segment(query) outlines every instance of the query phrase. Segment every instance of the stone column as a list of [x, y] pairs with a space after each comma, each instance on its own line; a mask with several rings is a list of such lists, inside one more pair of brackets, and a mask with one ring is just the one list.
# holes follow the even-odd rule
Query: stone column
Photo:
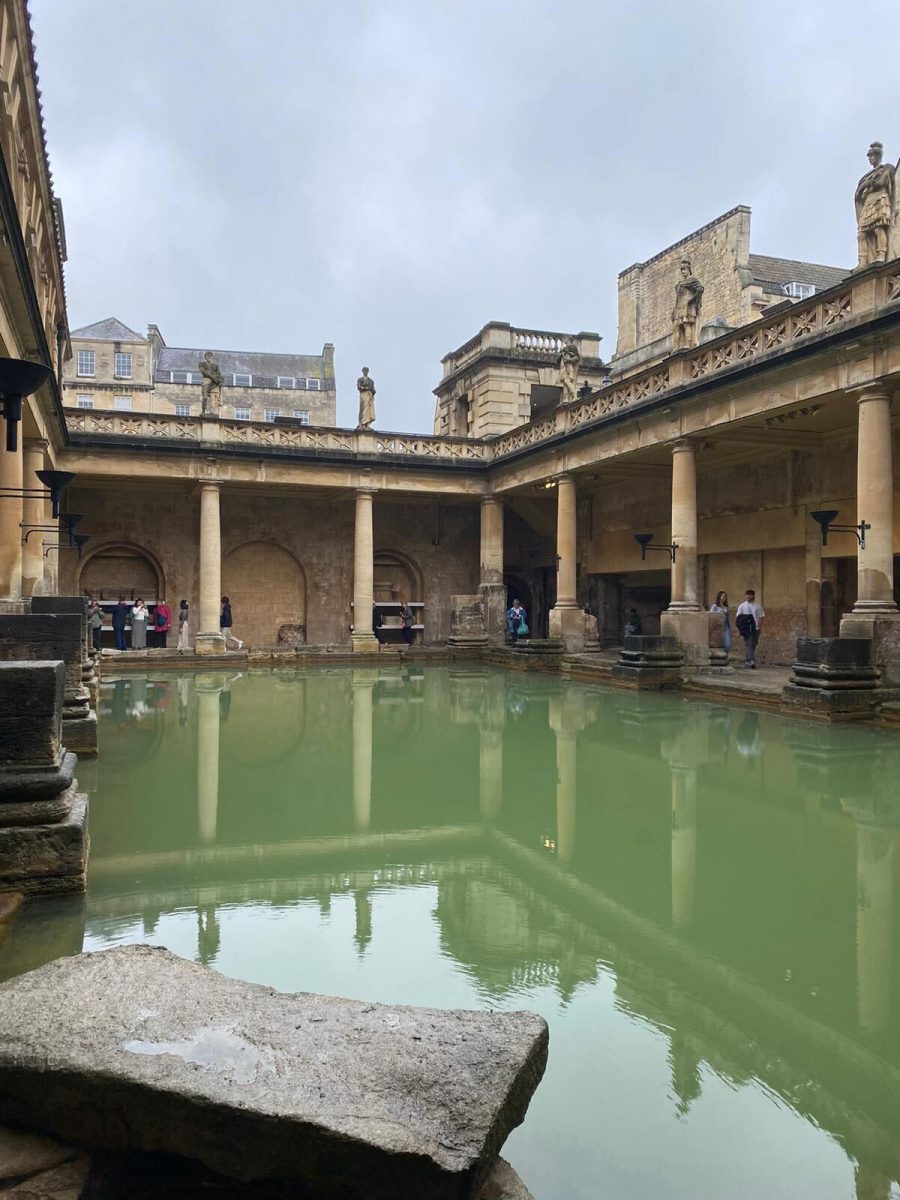
[[356, 495], [354, 550], [354, 583], [352, 648], [354, 652], [378, 653], [379, 644], [372, 631], [372, 621], [374, 590], [373, 547], [373, 493], [371, 489], [359, 488]]
[[484, 496], [481, 502], [480, 577], [479, 589], [483, 611], [484, 631], [489, 643], [502, 645], [505, 641], [506, 631], [505, 613], [507, 608], [505, 587], [503, 582], [504, 536], [504, 505], [503, 500], [493, 496]]
[[355, 828], [360, 831], [369, 829], [371, 816], [373, 744], [373, 690], [377, 677], [373, 671], [354, 671], [352, 682], [353, 791], [353, 811]]
[[198, 655], [210, 655], [224, 653], [225, 643], [219, 628], [219, 619], [221, 608], [221, 540], [220, 517], [220, 485], [218, 481], [205, 481], [200, 483], [200, 529], [199, 628], [195, 642], [195, 650]]
[[891, 401], [890, 393], [882, 387], [865, 388], [858, 396], [857, 521], [865, 521], [872, 526], [866, 533], [866, 546], [858, 551], [858, 597], [852, 612], [874, 616], [898, 614], [893, 594], [893, 487], [892, 464]]
[[[53, 551], [43, 557], [43, 575], [44, 585], [42, 591], [44, 595], [54, 595], [58, 593], [59, 579], [59, 551]], [[42, 503], [41, 524], [52, 526], [57, 524], [52, 515], [52, 502], [48, 493], [43, 499]], [[51, 534], [49, 541], [54, 540]]]
[[558, 563], [556, 603], [550, 613], [549, 624], [551, 638], [561, 639], [566, 650], [571, 653], [577, 653], [584, 649], [584, 617], [577, 604], [576, 590], [577, 525], [576, 490], [574, 478], [565, 474], [557, 480], [557, 553]]
[[[59, 539], [37, 530], [31, 531], [28, 527], [50, 523], [45, 521], [45, 497], [38, 495], [23, 499], [23, 522], [27, 528], [21, 529], [21, 538], [27, 538], [22, 547], [22, 597], [30, 597], [43, 591], [44, 569], [44, 540], [56, 543]], [[35, 473], [44, 469], [47, 442], [41, 439], [29, 439], [24, 442], [23, 459], [23, 488], [41, 488]]]
[[699, 591], [697, 482], [695, 445], [686, 439], [673, 444], [672, 495], [672, 541], [677, 545], [676, 556], [671, 569], [671, 598], [668, 610], [661, 615], [661, 634], [676, 637], [683, 645], [686, 661], [701, 665], [709, 665], [709, 615], [702, 610]]
[[[0, 494], [0, 602], [7, 600], [17, 601], [21, 599], [22, 567], [21, 523], [23, 518], [23, 498]], [[0, 446], [0, 489], [13, 489], [21, 491], [23, 486], [23, 455], [22, 442], [20, 438], [18, 449], [12, 453]]]
[[200, 840], [205, 843], [214, 842], [216, 837], [219, 783], [220, 724], [220, 687], [214, 682], [208, 682], [201, 677], [197, 681], [196, 687], [198, 699], [197, 781], [198, 829]]

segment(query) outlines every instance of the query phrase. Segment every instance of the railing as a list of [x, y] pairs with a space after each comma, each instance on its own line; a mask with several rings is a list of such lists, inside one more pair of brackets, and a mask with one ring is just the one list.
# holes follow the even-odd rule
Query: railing
[[532, 355], [559, 355], [565, 344], [567, 335], [545, 331], [512, 329], [511, 333], [513, 347], [516, 352]]
[[135, 438], [153, 438], [176, 440], [200, 441], [200, 424], [196, 417], [155, 416], [111, 411], [73, 410], [67, 407], [65, 415], [67, 427], [70, 433], [96, 434]]

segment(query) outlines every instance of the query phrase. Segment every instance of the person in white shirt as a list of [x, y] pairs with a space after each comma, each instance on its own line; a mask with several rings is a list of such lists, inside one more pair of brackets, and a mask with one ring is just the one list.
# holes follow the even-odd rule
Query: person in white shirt
[[746, 600], [739, 605], [736, 615], [736, 624], [745, 642], [746, 652], [746, 665], [751, 668], [756, 668], [756, 651], [760, 636], [762, 622], [765, 616], [765, 611], [762, 605], [756, 601], [754, 589], [748, 589], [746, 593]]

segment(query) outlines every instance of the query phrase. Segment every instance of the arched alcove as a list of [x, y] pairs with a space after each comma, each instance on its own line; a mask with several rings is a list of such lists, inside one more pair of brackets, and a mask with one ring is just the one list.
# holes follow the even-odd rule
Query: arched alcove
[[78, 587], [80, 592], [89, 592], [96, 600], [117, 600], [121, 594], [131, 601], [139, 597], [147, 601], [153, 601], [165, 596], [165, 582], [161, 566], [148, 551], [134, 544], [116, 542], [93, 548], [85, 557], [78, 569]]
[[242, 544], [227, 554], [222, 563], [222, 591], [231, 601], [234, 624], [234, 635], [250, 646], [300, 645], [306, 642], [306, 581], [302, 566], [287, 550], [271, 542], [255, 541]]
[[374, 555], [374, 600], [376, 604], [398, 602], [401, 598], [411, 602], [423, 600], [422, 573], [415, 561], [405, 555], [393, 550], [379, 550]]

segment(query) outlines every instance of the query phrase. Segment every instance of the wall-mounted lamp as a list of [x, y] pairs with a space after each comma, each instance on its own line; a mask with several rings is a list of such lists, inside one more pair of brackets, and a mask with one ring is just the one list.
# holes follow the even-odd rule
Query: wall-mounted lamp
[[75, 513], [62, 514], [60, 520], [64, 528], [61, 532], [57, 525], [41, 524], [30, 525], [23, 522], [19, 526], [25, 531], [22, 538], [22, 544], [26, 544], [32, 533], [41, 532], [64, 533], [68, 538], [70, 548], [73, 544], [74, 528], [83, 519], [85, 514]]
[[61, 543], [45, 546], [44, 551], [44, 555], [46, 558], [51, 550], [73, 549], [77, 550], [79, 560], [81, 559], [83, 548], [87, 541], [90, 540], [90, 535], [76, 535], [72, 536], [70, 543]]
[[854, 526], [834, 524], [834, 520], [839, 514], [839, 510], [816, 510], [808, 514], [821, 526], [822, 540], [822, 545], [826, 547], [829, 531], [854, 532], [861, 549], [865, 549], [865, 532], [871, 529], [871, 524], [861, 520], [858, 525]]
[[553, 489], [557, 487], [557, 480], [547, 480], [542, 485], [543, 489]]
[[664, 546], [660, 545], [651, 545], [654, 535], [650, 533], [633, 534], [635, 540], [639, 545], [641, 549], [641, 558], [643, 562], [646, 558], [646, 553], [648, 549], [668, 553], [673, 564], [676, 560], [676, 552], [679, 547], [674, 541], [670, 544]]
[[55, 521], [59, 516], [59, 509], [61, 494], [74, 480], [77, 476], [72, 472], [45, 470], [34, 472], [39, 481], [43, 484], [45, 488], [0, 488], [0, 498], [50, 497], [52, 506], [52, 516]]
[[3, 406], [3, 413], [6, 423], [6, 451], [16, 451], [18, 447], [18, 424], [21, 419], [23, 399], [37, 391], [51, 375], [51, 368], [41, 363], [32, 361], [7, 358], [0, 358], [0, 396]]

